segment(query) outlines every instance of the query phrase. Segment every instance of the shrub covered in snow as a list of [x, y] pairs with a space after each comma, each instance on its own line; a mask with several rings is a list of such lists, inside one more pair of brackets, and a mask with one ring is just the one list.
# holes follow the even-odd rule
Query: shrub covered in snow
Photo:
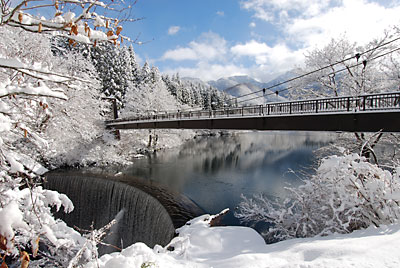
[[[20, 177], [18, 179], [11, 177], [3, 171], [0, 174], [0, 197], [1, 201], [0, 216], [0, 246], [4, 254], [16, 257], [26, 251], [31, 251], [31, 257], [38, 257], [38, 259], [30, 263], [40, 265], [61, 266], [66, 265], [78, 250], [83, 247], [86, 240], [78, 233], [69, 227], [63, 222], [54, 218], [50, 208], [54, 207], [58, 210], [63, 206], [65, 212], [70, 212], [73, 208], [72, 202], [63, 194], [48, 190], [46, 190], [39, 186], [35, 187]], [[25, 182], [25, 186], [20, 189], [23, 184]]]
[[332, 233], [348, 233], [361, 228], [365, 228], [371, 225], [380, 226], [378, 225], [391, 223], [400, 218], [400, 183], [399, 179], [400, 167], [395, 168], [392, 172], [383, 169], [366, 161], [366, 159], [355, 154], [340, 156], [331, 156], [323, 159], [315, 174], [308, 179], [304, 180], [304, 184], [296, 188], [287, 187], [288, 197], [284, 200], [272, 200], [262, 195], [255, 196], [251, 198], [244, 197], [235, 215], [243, 221], [261, 220], [272, 224], [266, 236], [268, 241], [281, 240], [298, 237], [308, 237], [318, 235], [326, 235]]

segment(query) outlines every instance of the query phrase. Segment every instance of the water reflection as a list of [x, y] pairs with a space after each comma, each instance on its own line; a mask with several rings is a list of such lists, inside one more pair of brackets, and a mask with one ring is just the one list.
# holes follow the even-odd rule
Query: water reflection
[[[158, 153], [146, 158], [136, 160], [134, 165], [128, 168], [124, 173], [145, 178], [152, 181], [156, 181], [176, 191], [184, 194], [193, 200], [208, 213], [217, 213], [226, 208], [234, 209], [240, 201], [240, 194], [250, 196], [256, 193], [264, 193], [274, 195], [284, 195], [284, 187], [287, 183], [294, 184], [299, 182], [298, 174], [293, 174], [290, 170], [297, 172], [301, 171], [312, 172], [311, 166], [314, 160], [313, 150], [317, 149], [333, 140], [334, 136], [326, 133], [282, 132], [240, 132], [235, 134], [210, 137], [200, 137], [188, 142], [178, 150], [170, 150]], [[229, 224], [238, 224], [231, 214], [227, 220]]]

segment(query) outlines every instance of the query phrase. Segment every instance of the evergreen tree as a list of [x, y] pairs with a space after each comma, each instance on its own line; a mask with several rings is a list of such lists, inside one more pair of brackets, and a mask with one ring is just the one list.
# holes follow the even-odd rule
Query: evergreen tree
[[132, 81], [137, 83], [139, 79], [140, 73], [140, 66], [137, 61], [135, 52], [132, 45], [131, 44], [128, 48], [130, 61], [130, 67], [132, 75], [133, 76], [131, 76], [133, 80]]
[[150, 77], [151, 83], [155, 84], [160, 82], [162, 79], [161, 80], [161, 75], [158, 68], [154, 66], [151, 69], [150, 73]]
[[140, 76], [139, 74], [140, 79], [140, 83], [145, 84], [151, 80], [150, 76], [151, 74], [151, 70], [149, 65], [147, 61], [146, 61], [141, 69]]
[[131, 72], [132, 73], [130, 55], [126, 49], [117, 47], [109, 43], [102, 43], [92, 49], [91, 54], [92, 61], [98, 73], [102, 83], [102, 91], [106, 96], [115, 97], [121, 104], [129, 86], [129, 82], [132, 78]]

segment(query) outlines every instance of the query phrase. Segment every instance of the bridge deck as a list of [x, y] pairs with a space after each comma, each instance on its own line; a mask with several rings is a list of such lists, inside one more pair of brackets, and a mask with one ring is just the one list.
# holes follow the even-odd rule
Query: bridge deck
[[106, 121], [107, 127], [114, 129], [219, 129], [242, 130], [288, 130], [311, 131], [334, 131], [357, 132], [375, 132], [381, 130], [385, 132], [400, 132], [400, 92], [395, 92], [354, 97], [344, 97], [272, 103], [264, 105], [209, 111], [193, 111], [166, 113], [159, 113], [151, 115]]

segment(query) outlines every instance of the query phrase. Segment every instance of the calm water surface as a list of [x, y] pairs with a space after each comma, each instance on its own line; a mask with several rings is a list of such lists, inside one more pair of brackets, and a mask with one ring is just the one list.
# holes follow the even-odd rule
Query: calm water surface
[[[194, 201], [207, 213], [216, 214], [227, 207], [233, 212], [241, 200], [241, 194], [250, 197], [254, 194], [261, 193], [281, 196], [285, 194], [284, 188], [288, 183], [294, 185], [299, 184], [302, 172], [312, 173], [312, 166], [316, 160], [313, 151], [330, 142], [334, 139], [334, 135], [325, 133], [283, 132], [241, 132], [227, 135], [206, 137], [200, 137], [188, 142], [178, 149], [159, 152], [148, 157], [135, 160], [133, 165], [126, 169], [123, 173], [159, 183], [177, 192], [182, 193]], [[235, 225], [241, 224], [230, 212], [224, 219], [224, 224]]]

